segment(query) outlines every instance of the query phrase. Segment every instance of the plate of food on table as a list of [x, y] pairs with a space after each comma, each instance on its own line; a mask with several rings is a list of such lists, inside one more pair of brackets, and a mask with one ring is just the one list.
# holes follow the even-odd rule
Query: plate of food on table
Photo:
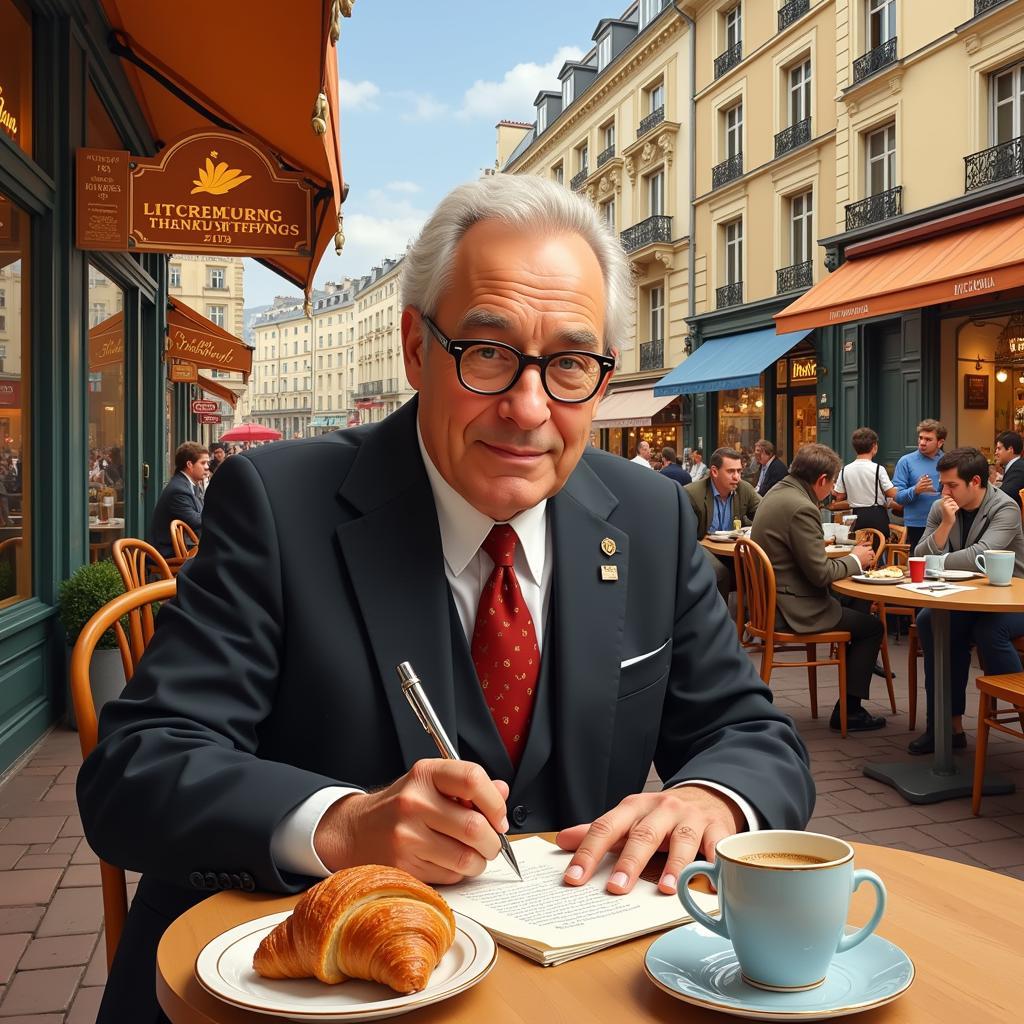
[[862, 583], [880, 585], [888, 585], [901, 584], [909, 578], [905, 573], [903, 567], [893, 565], [869, 569], [863, 573], [851, 576], [852, 580]]

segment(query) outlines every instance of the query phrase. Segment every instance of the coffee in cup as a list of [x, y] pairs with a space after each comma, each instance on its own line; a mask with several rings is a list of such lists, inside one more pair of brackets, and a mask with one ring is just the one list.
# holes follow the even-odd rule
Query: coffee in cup
[[[756, 987], [776, 991], [792, 992], [815, 988], [825, 980], [832, 958], [853, 948], [873, 933], [884, 912], [887, 897], [883, 882], [871, 871], [853, 869], [854, 850], [848, 843], [827, 835], [785, 830], [767, 830], [730, 836], [717, 843], [715, 863], [693, 862], [679, 874], [678, 898], [695, 921], [732, 942], [744, 981]], [[870, 921], [855, 933], [844, 934], [851, 894], [865, 881], [876, 890], [876, 906]], [[719, 920], [711, 917], [696, 905], [687, 887], [688, 880], [704, 873], [717, 887], [721, 911]]]

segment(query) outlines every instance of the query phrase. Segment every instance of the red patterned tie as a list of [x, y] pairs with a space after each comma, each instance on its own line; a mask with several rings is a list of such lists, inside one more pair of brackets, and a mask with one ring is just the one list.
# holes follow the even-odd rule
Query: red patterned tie
[[513, 765], [517, 767], [525, 744], [539, 671], [540, 656], [532, 617], [523, 598], [513, 565], [518, 538], [513, 528], [507, 524], [494, 526], [481, 547], [494, 561], [494, 568], [482, 591], [471, 645], [473, 662], [488, 706]]

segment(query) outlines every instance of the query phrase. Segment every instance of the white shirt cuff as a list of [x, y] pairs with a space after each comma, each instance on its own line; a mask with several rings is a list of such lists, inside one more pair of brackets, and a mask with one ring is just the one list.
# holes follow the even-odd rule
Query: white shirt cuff
[[736, 804], [746, 819], [747, 827], [749, 832], [759, 831], [762, 827], [759, 816], [751, 804], [741, 796], [727, 787], [714, 782], [698, 779], [690, 779], [677, 784], [673, 788], [678, 788], [689, 785], [697, 785], [717, 791], [731, 800]]
[[277, 826], [271, 840], [271, 853], [273, 861], [279, 870], [296, 874], [323, 878], [331, 874], [316, 853], [313, 842], [316, 830], [323, 816], [334, 803], [347, 796], [365, 791], [356, 788], [335, 786], [324, 788], [314, 793], [288, 813]]

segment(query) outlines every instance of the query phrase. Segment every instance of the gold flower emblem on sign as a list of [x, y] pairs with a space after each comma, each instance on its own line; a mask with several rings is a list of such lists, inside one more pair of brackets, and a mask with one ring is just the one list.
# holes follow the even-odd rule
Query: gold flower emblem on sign
[[239, 169], [231, 169], [224, 160], [215, 165], [212, 158], [217, 156], [216, 151], [211, 151], [211, 156], [207, 157], [204, 167], [200, 167], [198, 171], [198, 178], [193, 180], [193, 187], [190, 194], [207, 193], [213, 195], [222, 195], [251, 179], [251, 175], [243, 175]]

